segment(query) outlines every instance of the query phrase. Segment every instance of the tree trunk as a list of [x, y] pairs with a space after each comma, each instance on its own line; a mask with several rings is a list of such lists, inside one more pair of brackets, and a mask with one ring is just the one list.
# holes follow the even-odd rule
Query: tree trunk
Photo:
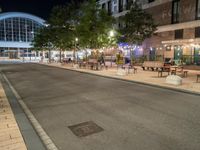
[[42, 49], [42, 55], [41, 60], [43, 64], [44, 61], [44, 51]]
[[75, 64], [75, 48], [73, 51], [73, 61]]
[[85, 50], [86, 56], [86, 62], [88, 62], [88, 55], [86, 54], [88, 54], [87, 50]]
[[49, 63], [51, 63], [51, 50], [49, 48]]
[[62, 50], [60, 48], [60, 55], [59, 53], [60, 58], [59, 62], [61, 63], [62, 59]]

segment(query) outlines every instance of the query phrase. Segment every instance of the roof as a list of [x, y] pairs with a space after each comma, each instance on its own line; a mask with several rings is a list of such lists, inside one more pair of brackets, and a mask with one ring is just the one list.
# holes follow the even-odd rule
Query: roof
[[0, 20], [1, 20], [9, 18], [17, 17], [30, 19], [35, 21], [39, 23], [40, 24], [44, 25], [45, 22], [46, 21], [41, 18], [36, 16], [35, 16], [31, 14], [20, 12], [8, 12], [4, 13], [0, 13]]

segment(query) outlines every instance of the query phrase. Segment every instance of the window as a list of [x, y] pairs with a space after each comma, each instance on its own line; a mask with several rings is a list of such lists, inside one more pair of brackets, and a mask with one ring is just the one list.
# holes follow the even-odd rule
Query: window
[[196, 3], [196, 19], [200, 19], [200, 0], [197, 0]]
[[175, 39], [183, 39], [183, 29], [179, 29], [181, 30], [175, 30]]
[[107, 4], [108, 8], [108, 14], [111, 15], [112, 14], [112, 10], [111, 1], [108, 1], [108, 6]]
[[102, 5], [102, 9], [106, 10], [106, 4], [104, 2]]
[[196, 27], [195, 30], [195, 38], [200, 38], [200, 27]]
[[179, 23], [180, 11], [180, 0], [176, 0], [172, 2], [172, 23]]
[[123, 10], [123, 0], [119, 0], [118, 3], [119, 8], [119, 12], [122, 12]]
[[3, 20], [0, 20], [0, 41], [7, 41], [24, 42], [31, 42], [33, 39], [38, 30], [42, 25], [34, 21], [27, 18], [15, 17], [11, 18], [7, 18]]
[[133, 1], [130, 0], [126, 0], [126, 10], [129, 10], [133, 2]]

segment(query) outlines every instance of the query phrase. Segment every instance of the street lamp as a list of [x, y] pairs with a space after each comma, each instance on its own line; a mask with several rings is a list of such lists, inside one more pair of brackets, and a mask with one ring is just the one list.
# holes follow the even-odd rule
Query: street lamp
[[112, 29], [109, 33], [109, 37], [114, 37], [114, 31]]
[[74, 57], [73, 55], [74, 59], [74, 63], [75, 61], [76, 55], [75, 57], [76, 46], [79, 39], [76, 37], [75, 39], [75, 43], [74, 54], [73, 53]]
[[[109, 32], [110, 44], [112, 42], [112, 38], [113, 38], [115, 34], [114, 30], [110, 30]], [[111, 68], [112, 66], [112, 55], [111, 57]]]

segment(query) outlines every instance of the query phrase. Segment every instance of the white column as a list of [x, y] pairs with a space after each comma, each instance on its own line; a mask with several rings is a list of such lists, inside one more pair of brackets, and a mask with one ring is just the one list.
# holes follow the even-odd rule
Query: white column
[[18, 53], [17, 56], [20, 60], [20, 48], [18, 48], [17, 53]]

